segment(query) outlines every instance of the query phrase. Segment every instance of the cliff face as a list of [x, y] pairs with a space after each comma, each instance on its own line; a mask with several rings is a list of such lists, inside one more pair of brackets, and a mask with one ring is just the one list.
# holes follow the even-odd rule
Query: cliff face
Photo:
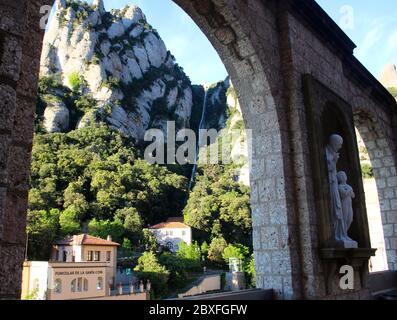
[[[43, 132], [63, 132], [86, 127], [99, 122], [105, 122], [112, 128], [134, 139], [138, 144], [142, 142], [146, 130], [152, 128], [161, 128], [165, 133], [167, 121], [175, 121], [177, 130], [184, 128], [191, 128], [197, 132], [203, 113], [204, 87], [193, 85], [166, 47], [156, 30], [151, 27], [141, 9], [135, 6], [130, 6], [120, 10], [105, 11], [102, 1], [97, 0], [91, 5], [81, 1], [57, 0], [55, 11], [45, 35], [41, 63], [40, 100], [38, 106], [38, 117], [41, 121]], [[248, 151], [244, 125], [240, 108], [232, 82], [228, 78], [207, 88], [207, 100], [203, 128], [220, 130], [222, 135], [231, 135], [232, 130], [240, 130], [242, 134], [238, 141], [233, 141], [232, 157], [243, 157], [247, 163], [235, 175], [246, 184], [249, 184], [248, 169]]]
[[[246, 130], [241, 109], [235, 89], [229, 78], [212, 85], [208, 90], [206, 108], [204, 116], [204, 129], [216, 129], [219, 133], [219, 137], [223, 143], [227, 143], [230, 151], [230, 156], [235, 165], [235, 172], [234, 174], [235, 180], [240, 182], [247, 186], [250, 186], [249, 167], [249, 148], [248, 140], [249, 136]], [[199, 156], [204, 156], [206, 151], [204, 149]]]
[[[100, 117], [104, 119], [114, 128], [138, 141], [142, 141], [145, 131], [149, 128], [165, 128], [167, 120], [175, 120], [179, 129], [189, 127], [192, 108], [192, 93], [190, 80], [176, 63], [174, 58], [168, 50], [156, 30], [151, 27], [141, 9], [135, 6], [130, 6], [120, 10], [105, 11], [102, 1], [94, 1], [93, 5], [80, 2], [57, 0], [55, 12], [45, 36], [41, 61], [41, 77], [57, 77], [60, 83], [76, 94], [92, 98], [92, 107], [84, 109], [84, 113], [74, 126], [81, 128], [91, 123]], [[52, 90], [51, 99], [47, 99], [44, 114], [44, 126], [47, 132], [58, 132], [73, 128], [70, 122], [71, 115], [63, 99], [65, 92], [61, 90]]]
[[397, 88], [397, 73], [396, 66], [392, 64], [387, 64], [389, 65], [386, 65], [379, 79], [382, 84], [387, 88]]

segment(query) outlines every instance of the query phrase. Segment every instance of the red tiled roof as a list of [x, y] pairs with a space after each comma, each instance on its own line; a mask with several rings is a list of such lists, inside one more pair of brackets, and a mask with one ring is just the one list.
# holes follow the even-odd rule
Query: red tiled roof
[[164, 229], [162, 228], [173, 229], [184, 228], [188, 228], [190, 227], [183, 222], [183, 217], [171, 217], [165, 222], [163, 222], [149, 227], [149, 229]]
[[86, 245], [111, 246], [117, 246], [121, 245], [115, 242], [96, 237], [86, 234], [79, 234], [81, 235], [76, 235], [65, 238], [55, 242], [56, 245]]

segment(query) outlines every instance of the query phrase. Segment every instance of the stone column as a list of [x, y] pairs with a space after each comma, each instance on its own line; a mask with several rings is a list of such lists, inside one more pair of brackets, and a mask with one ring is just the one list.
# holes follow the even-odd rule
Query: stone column
[[3, 0], [0, 4], [0, 160], [0, 299], [19, 299], [21, 292], [21, 279], [26, 237], [25, 233], [29, 175], [30, 167], [30, 156], [34, 127], [34, 118], [37, 95], [37, 85], [43, 32], [40, 28], [40, 5], [47, 1]]

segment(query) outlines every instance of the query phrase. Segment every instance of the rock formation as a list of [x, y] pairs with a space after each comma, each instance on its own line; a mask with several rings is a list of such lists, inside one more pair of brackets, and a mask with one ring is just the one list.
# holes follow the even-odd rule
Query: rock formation
[[[57, 0], [55, 12], [45, 36], [41, 61], [41, 77], [59, 77], [62, 84], [84, 96], [90, 96], [97, 102], [89, 111], [88, 115], [84, 114], [78, 124], [80, 128], [89, 124], [93, 114], [107, 110], [111, 110], [106, 116], [108, 123], [118, 130], [132, 137], [138, 141], [142, 141], [146, 129], [154, 127], [164, 129], [168, 120], [174, 120], [179, 128], [188, 128], [192, 109], [192, 94], [190, 80], [176, 63], [174, 58], [168, 50], [156, 30], [151, 27], [141, 9], [135, 6], [128, 6], [123, 9], [106, 12], [102, 0], [94, 1], [92, 5], [82, 2]], [[67, 129], [65, 125], [58, 126], [59, 118], [66, 122], [65, 112], [63, 108], [48, 105], [44, 113], [45, 128], [50, 132]], [[57, 112], [63, 112], [58, 117]], [[59, 97], [64, 93], [60, 92]]]
[[387, 88], [397, 88], [397, 73], [396, 66], [393, 64], [389, 64], [387, 65], [386, 65], [380, 77], [380, 82]]

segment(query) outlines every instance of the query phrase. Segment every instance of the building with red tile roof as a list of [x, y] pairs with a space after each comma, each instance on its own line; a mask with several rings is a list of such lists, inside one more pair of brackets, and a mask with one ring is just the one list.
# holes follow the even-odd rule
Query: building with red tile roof
[[156, 238], [159, 244], [167, 247], [173, 252], [177, 251], [181, 242], [184, 242], [190, 245], [192, 242], [192, 234], [191, 227], [184, 223], [183, 217], [169, 217], [166, 222], [159, 223], [148, 228]]

